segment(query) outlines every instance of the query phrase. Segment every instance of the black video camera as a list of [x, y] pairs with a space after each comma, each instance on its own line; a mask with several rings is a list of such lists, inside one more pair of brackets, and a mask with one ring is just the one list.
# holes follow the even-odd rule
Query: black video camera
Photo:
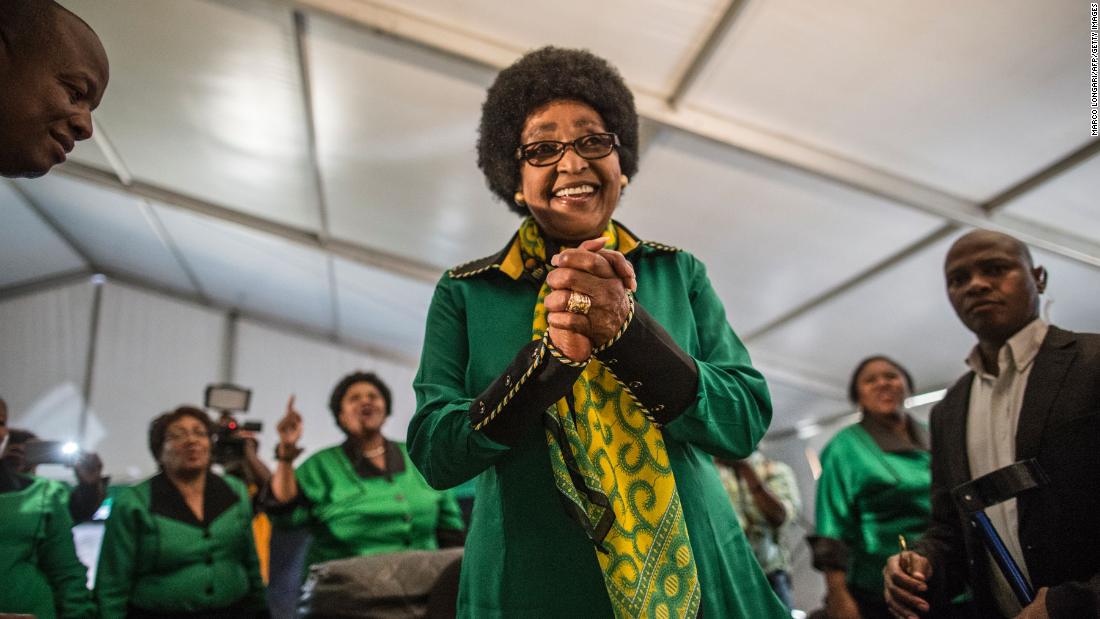
[[236, 418], [234, 413], [243, 413], [248, 410], [251, 394], [250, 390], [231, 384], [211, 384], [205, 388], [205, 407], [221, 412], [213, 438], [212, 453], [214, 462], [227, 466], [241, 462], [244, 457], [245, 440], [236, 435], [240, 431], [261, 432], [263, 422], [255, 421], [247, 421], [242, 424]]

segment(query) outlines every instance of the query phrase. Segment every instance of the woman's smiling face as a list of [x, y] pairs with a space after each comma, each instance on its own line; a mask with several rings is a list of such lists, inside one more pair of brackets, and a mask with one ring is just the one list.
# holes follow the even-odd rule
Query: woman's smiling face
[[856, 381], [859, 407], [866, 413], [876, 416], [888, 416], [902, 409], [904, 400], [908, 395], [908, 387], [904, 375], [895, 365], [883, 359], [876, 359], [866, 364], [860, 371]]
[[[622, 177], [617, 149], [601, 159], [588, 160], [581, 157], [570, 146], [557, 163], [540, 168], [521, 161], [521, 188], [529, 211], [547, 236], [560, 241], [577, 242], [601, 236], [617, 205], [621, 194]], [[545, 140], [569, 142], [586, 135], [608, 131], [599, 113], [586, 104], [571, 100], [558, 100], [538, 108], [527, 117], [521, 136], [521, 144]]]

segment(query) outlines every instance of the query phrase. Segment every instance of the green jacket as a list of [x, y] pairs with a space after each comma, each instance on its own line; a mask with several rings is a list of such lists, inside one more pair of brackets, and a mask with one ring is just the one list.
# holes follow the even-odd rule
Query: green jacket
[[923, 534], [931, 514], [931, 457], [928, 447], [927, 433], [921, 425], [910, 419], [911, 442], [902, 441], [865, 416], [864, 421], [843, 429], [831, 440], [821, 454], [821, 475], [818, 481], [816, 504], [816, 530], [818, 538], [813, 541], [815, 568], [846, 570], [848, 587], [872, 596], [880, 597], [883, 589], [882, 571], [888, 557], [899, 552], [899, 535], [905, 535], [910, 545]]
[[238, 479], [208, 473], [204, 498], [204, 521], [198, 521], [170, 480], [163, 473], [116, 493], [106, 525], [98, 564], [95, 592], [102, 619], [126, 617], [128, 606], [161, 613], [198, 611], [229, 608], [240, 609], [240, 616], [245, 617], [266, 609], [265, 593], [252, 534], [252, 511], [247, 489]]
[[305, 565], [357, 556], [409, 550], [427, 550], [439, 548], [437, 534], [441, 530], [461, 532], [464, 525], [459, 507], [451, 492], [441, 492], [430, 487], [412, 466], [403, 444], [387, 442], [387, 468], [393, 475], [376, 474], [366, 477], [359, 475], [342, 446], [334, 446], [318, 452], [302, 463], [295, 471], [301, 498], [291, 512], [273, 514], [274, 525], [283, 527], [308, 526], [312, 535], [312, 543], [307, 553]]
[[[547, 355], [536, 362], [538, 342], [531, 342], [533, 310], [539, 284], [524, 274], [511, 243], [500, 254], [453, 269], [437, 285], [429, 313], [420, 368], [414, 383], [418, 408], [409, 428], [410, 455], [429, 483], [438, 488], [452, 487], [480, 474], [461, 577], [459, 615], [467, 617], [609, 617], [613, 614], [592, 543], [565, 511], [554, 482], [540, 417], [545, 407], [566, 394], [579, 372], [562, 374], [568, 366]], [[764, 378], [751, 366], [746, 350], [731, 329], [702, 264], [690, 254], [657, 244], [641, 243], [626, 230], [619, 247], [634, 264], [638, 280], [635, 318], [625, 335], [601, 358], [663, 424], [663, 431], [699, 573], [705, 617], [784, 617], [787, 613], [771, 591], [743, 535], [708, 453], [734, 459], [749, 456], [770, 422], [771, 404]], [[499, 412], [483, 430], [474, 430], [470, 422], [499, 407]]]
[[69, 489], [61, 482], [13, 475], [18, 482], [15, 488], [0, 494], [0, 593], [0, 613], [17, 613], [32, 614], [41, 619], [95, 617], [95, 611], [90, 593], [87, 589], [87, 570], [76, 556], [71, 529], [72, 523], [68, 507]]

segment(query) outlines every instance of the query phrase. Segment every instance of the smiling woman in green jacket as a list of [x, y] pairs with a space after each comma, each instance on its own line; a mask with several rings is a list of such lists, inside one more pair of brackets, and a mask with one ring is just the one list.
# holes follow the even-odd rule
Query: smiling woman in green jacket
[[810, 537], [814, 566], [826, 575], [826, 607], [829, 617], [840, 619], [889, 619], [892, 615], [884, 602], [882, 570], [888, 557], [898, 551], [899, 534], [914, 542], [923, 532], [931, 515], [930, 492], [930, 456], [927, 430], [905, 411], [904, 402], [912, 390], [912, 378], [901, 365], [887, 357], [876, 355], [860, 361], [853, 373], [849, 386], [849, 398], [863, 413], [860, 422], [842, 429], [826, 446], [821, 455], [821, 470], [816, 497], [816, 535]]
[[95, 593], [102, 619], [165, 617], [241, 618], [267, 616], [265, 596], [251, 529], [252, 511], [246, 488], [239, 480], [210, 473], [212, 420], [201, 410], [185, 406], [155, 418], [149, 430], [149, 446], [162, 472], [136, 486], [122, 489], [115, 497], [107, 523], [97, 570]]
[[637, 166], [638, 122], [632, 96], [618, 72], [603, 60], [583, 51], [546, 48], [528, 54], [497, 76], [483, 107], [477, 158], [492, 191], [523, 219], [517, 233], [498, 254], [453, 268], [438, 282], [429, 312], [419, 371], [414, 383], [418, 407], [408, 432], [411, 457], [431, 485], [445, 489], [479, 476], [463, 566], [457, 612], [464, 617], [719, 617], [780, 618], [788, 615], [770, 589], [737, 522], [711, 458], [747, 458], [768, 427], [772, 409], [765, 382], [731, 328], [701, 262], [686, 252], [641, 239], [611, 218]]

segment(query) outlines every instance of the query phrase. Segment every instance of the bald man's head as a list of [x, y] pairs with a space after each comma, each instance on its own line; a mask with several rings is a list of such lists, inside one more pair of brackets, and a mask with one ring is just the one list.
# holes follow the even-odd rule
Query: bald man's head
[[997, 232], [986, 230], [975, 230], [959, 238], [950, 248], [945, 259], [944, 270], [948, 297], [960, 320], [983, 342], [998, 346], [1039, 316], [1039, 296], [1045, 289], [1047, 276], [1044, 267], [1035, 267], [1028, 247], [1016, 238]]
[[76, 143], [92, 135], [91, 113], [98, 107], [109, 78], [109, 67], [106, 54], [96, 34], [83, 20], [51, 0], [0, 0], [0, 147], [0, 175], [34, 177], [43, 175], [54, 165], [63, 161]]

